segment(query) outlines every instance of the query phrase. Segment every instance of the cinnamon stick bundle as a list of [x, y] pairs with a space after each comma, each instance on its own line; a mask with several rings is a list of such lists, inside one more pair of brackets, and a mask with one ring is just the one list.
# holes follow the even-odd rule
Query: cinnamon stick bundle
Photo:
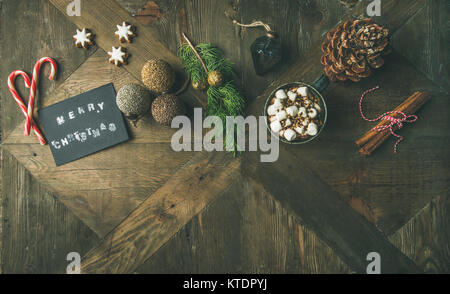
[[[374, 151], [384, 142], [388, 139], [391, 134], [389, 128], [381, 131], [375, 131], [372, 129], [369, 131], [359, 139], [355, 141], [356, 146], [361, 149], [358, 151], [364, 156], [369, 156]], [[415, 92], [415, 93], [398, 106], [394, 111], [399, 111], [404, 113], [407, 115], [411, 115], [415, 113], [430, 99], [430, 95], [425, 92]], [[390, 121], [385, 120], [381, 120], [376, 127], [385, 126], [390, 124]], [[393, 113], [389, 115], [396, 118], [400, 118], [401, 114]], [[394, 125], [393, 129], [394, 131], [399, 129], [397, 125]]]

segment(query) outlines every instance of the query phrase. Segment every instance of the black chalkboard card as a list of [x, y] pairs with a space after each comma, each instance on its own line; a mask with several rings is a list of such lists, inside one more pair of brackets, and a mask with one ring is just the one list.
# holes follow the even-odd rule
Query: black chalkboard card
[[45, 108], [39, 110], [39, 119], [48, 143], [51, 149], [56, 165], [59, 166], [128, 140], [129, 136], [124, 121], [123, 117], [115, 102], [116, 93], [112, 84], [108, 84], [101, 87], [73, 97]]

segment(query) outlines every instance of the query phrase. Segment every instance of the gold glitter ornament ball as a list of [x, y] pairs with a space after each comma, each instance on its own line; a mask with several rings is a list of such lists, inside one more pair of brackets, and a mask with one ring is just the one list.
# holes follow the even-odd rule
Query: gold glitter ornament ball
[[149, 90], [155, 93], [163, 93], [169, 91], [172, 87], [175, 81], [175, 73], [172, 67], [166, 61], [159, 59], [150, 59], [143, 67], [141, 73], [141, 77], [144, 84]]
[[151, 110], [153, 117], [156, 121], [162, 125], [166, 126], [170, 126], [173, 119], [177, 116], [185, 114], [185, 107], [182, 101], [176, 96], [172, 94], [163, 94], [155, 99], [152, 104]]
[[133, 118], [138, 117], [142, 115], [150, 110], [151, 100], [151, 96], [149, 91], [144, 87], [140, 85], [136, 84], [130, 84], [122, 87], [118, 92], [116, 98], [116, 102], [119, 109], [124, 113], [127, 118]]

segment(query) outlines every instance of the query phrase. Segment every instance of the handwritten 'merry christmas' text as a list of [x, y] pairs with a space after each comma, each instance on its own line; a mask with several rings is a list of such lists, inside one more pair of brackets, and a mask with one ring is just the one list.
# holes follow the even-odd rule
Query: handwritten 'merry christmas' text
[[72, 120], [85, 114], [93, 112], [100, 113], [104, 110], [104, 102], [100, 102], [100, 103], [93, 104], [95, 103], [90, 103], [85, 106], [80, 106], [75, 110], [70, 111], [65, 114], [56, 117], [56, 121], [58, 125], [63, 125], [68, 120]]

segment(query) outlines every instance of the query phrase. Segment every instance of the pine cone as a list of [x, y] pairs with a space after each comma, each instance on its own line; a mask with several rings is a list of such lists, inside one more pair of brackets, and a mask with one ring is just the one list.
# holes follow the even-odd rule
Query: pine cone
[[351, 8], [355, 6], [360, 0], [340, 0], [341, 3], [348, 8]]
[[350, 20], [338, 26], [327, 34], [327, 39], [322, 45], [322, 53], [321, 62], [324, 66], [324, 71], [331, 81], [345, 81], [349, 79], [355, 82], [359, 81], [370, 76], [372, 71], [371, 68], [376, 69], [381, 67], [384, 63], [382, 56], [388, 53], [389, 49], [389, 31], [381, 26], [374, 23], [372, 19], [366, 19], [362, 20]]

